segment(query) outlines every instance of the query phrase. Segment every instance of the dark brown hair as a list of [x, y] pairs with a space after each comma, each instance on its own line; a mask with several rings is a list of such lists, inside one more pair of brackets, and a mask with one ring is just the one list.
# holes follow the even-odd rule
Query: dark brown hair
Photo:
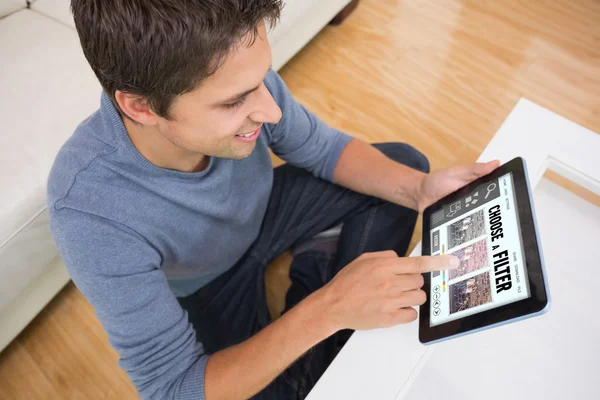
[[169, 119], [169, 109], [175, 98], [194, 89], [221, 66], [226, 56], [239, 45], [251, 45], [256, 37], [258, 25], [264, 20], [270, 29], [277, 23], [282, 7], [282, 0], [72, 0], [71, 7], [84, 54], [101, 84], [117, 109], [122, 113], [115, 99], [115, 90], [146, 97], [150, 107], [160, 116]]

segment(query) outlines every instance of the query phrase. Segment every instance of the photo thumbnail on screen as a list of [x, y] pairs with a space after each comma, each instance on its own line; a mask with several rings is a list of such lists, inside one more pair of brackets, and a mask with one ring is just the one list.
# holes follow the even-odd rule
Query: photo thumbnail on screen
[[483, 208], [453, 223], [447, 226], [448, 248], [451, 249], [477, 238], [485, 234], [485, 226], [484, 213]]
[[450, 285], [450, 314], [462, 311], [489, 303], [492, 301], [492, 294], [489, 273], [486, 272]]
[[477, 270], [489, 267], [489, 259], [488, 248], [486, 238], [451, 253], [449, 255], [457, 256], [460, 260], [460, 264], [458, 268], [450, 270], [449, 273], [450, 280], [466, 275]]

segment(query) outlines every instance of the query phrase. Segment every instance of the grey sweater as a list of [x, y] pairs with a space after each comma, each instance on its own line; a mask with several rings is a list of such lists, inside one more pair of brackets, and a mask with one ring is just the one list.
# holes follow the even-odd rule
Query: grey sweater
[[242, 256], [257, 237], [266, 209], [274, 177], [268, 147], [289, 163], [308, 170], [318, 177], [331, 180], [339, 157], [350, 137], [329, 127], [293, 99], [280, 77], [271, 70], [264, 82], [284, 114], [279, 124], [264, 124], [252, 156], [240, 161], [212, 158], [205, 171], [189, 173], [163, 169], [150, 163], [134, 147], [117, 112], [106, 94], [102, 94], [100, 109], [81, 124], [59, 152], [49, 177], [48, 198], [52, 232], [64, 262], [74, 282], [91, 304], [120, 357], [119, 365], [125, 370], [144, 399], [204, 399], [204, 375], [208, 357], [175, 296], [188, 296], [233, 266]]

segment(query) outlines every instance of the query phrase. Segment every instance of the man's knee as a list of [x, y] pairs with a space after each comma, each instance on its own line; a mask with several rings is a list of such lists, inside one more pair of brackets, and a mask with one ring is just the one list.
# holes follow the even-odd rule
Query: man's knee
[[405, 143], [393, 143], [388, 143], [374, 144], [374, 146], [384, 153], [388, 157], [398, 162], [420, 171], [428, 173], [430, 170], [430, 165], [426, 156], [412, 146]]

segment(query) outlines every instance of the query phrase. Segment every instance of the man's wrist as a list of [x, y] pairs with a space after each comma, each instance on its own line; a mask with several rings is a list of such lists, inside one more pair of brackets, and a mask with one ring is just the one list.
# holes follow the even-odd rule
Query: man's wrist
[[335, 315], [334, 305], [327, 290], [328, 286], [326, 286], [309, 295], [301, 304], [309, 309], [310, 315], [312, 315], [315, 327], [320, 333], [323, 339], [327, 338], [343, 328], [340, 324]]
[[428, 175], [428, 174], [415, 170], [411, 170], [409, 179], [403, 178], [405, 179], [400, 180], [398, 189], [396, 192], [398, 199], [394, 201], [397, 204], [408, 206], [418, 212], [422, 212], [425, 204], [423, 186], [424, 188], [424, 182]]
[[424, 189], [425, 181], [429, 175], [424, 173], [420, 173], [420, 175], [417, 181], [416, 187], [414, 191], [415, 201], [416, 206], [415, 210], [422, 213], [427, 205], [426, 200], [424, 194]]

